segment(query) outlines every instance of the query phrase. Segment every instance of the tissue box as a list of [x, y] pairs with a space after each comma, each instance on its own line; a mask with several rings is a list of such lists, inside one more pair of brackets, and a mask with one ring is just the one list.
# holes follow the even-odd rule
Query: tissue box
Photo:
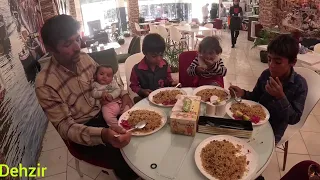
[[[176, 103], [172, 110], [172, 112], [170, 118], [171, 123], [170, 121], [171, 132], [173, 133], [186, 135], [190, 136], [194, 136], [196, 132], [198, 121], [200, 111], [200, 107], [201, 97], [197, 96], [195, 96], [181, 95], [181, 97]], [[189, 110], [183, 109], [183, 104], [185, 100], [186, 97], [190, 103], [190, 107], [187, 109]]]

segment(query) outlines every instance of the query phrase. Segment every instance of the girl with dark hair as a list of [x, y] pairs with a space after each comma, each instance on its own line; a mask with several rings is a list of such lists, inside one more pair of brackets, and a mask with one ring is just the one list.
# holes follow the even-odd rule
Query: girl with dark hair
[[232, 48], [234, 48], [237, 41], [237, 39], [239, 35], [239, 31], [241, 28], [242, 23], [241, 20], [243, 15], [243, 11], [241, 7], [239, 5], [239, 0], [233, 0], [233, 5], [234, 6], [230, 7], [230, 26], [231, 34]]

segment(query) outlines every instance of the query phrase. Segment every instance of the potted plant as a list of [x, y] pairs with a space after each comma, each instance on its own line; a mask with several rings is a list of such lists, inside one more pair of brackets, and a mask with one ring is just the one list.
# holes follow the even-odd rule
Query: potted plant
[[126, 37], [130, 37], [131, 36], [130, 33], [131, 32], [125, 31], [124, 30], [123, 36]]
[[175, 73], [179, 71], [179, 56], [183, 51], [183, 47], [179, 45], [178, 46], [174, 45], [170, 45], [170, 43], [168, 42], [166, 42], [166, 49], [164, 53], [165, 58], [170, 66], [172, 73]]
[[[262, 29], [259, 33], [257, 37], [254, 42], [254, 46], [251, 48], [254, 48], [260, 45], [268, 45], [270, 41], [271, 35], [266, 29]], [[268, 51], [262, 50], [260, 52], [260, 58], [261, 62], [266, 63], [268, 63], [267, 52]]]

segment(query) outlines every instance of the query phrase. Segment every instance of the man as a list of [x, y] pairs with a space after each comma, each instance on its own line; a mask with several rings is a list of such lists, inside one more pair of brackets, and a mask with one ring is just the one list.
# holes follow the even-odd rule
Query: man
[[206, 23], [208, 18], [209, 11], [208, 8], [209, 4], [208, 3], [202, 7], [203, 21], [203, 23]]
[[231, 86], [230, 89], [233, 89], [238, 97], [258, 102], [267, 108], [270, 113], [270, 117], [269, 121], [273, 129], [275, 137], [276, 144], [280, 141], [289, 123], [291, 125], [299, 122], [303, 111], [308, 89], [306, 81], [303, 77], [295, 72], [293, 68], [297, 60], [297, 55], [299, 50], [299, 46], [296, 40], [289, 35], [281, 35], [269, 43], [267, 50], [268, 52], [268, 61], [269, 68], [261, 74], [255, 87], [252, 92], [246, 91], [236, 86]]
[[[36, 94], [41, 105], [47, 117], [57, 130], [63, 139], [68, 142], [68, 146], [73, 146], [80, 153], [95, 161], [100, 161], [103, 167], [114, 169], [118, 177], [122, 179], [136, 179], [137, 177], [133, 171], [129, 168], [122, 157], [118, 148], [122, 148], [130, 142], [131, 134], [118, 126], [108, 128], [104, 120], [100, 111], [101, 106], [99, 101], [91, 97], [91, 82], [96, 69], [96, 64], [87, 54], [80, 52], [80, 46], [79, 23], [70, 16], [66, 15], [58, 15], [46, 21], [41, 30], [41, 34], [43, 42], [46, 48], [52, 55], [52, 57], [46, 66], [41, 70], [36, 79]], [[122, 90], [121, 95], [123, 104], [122, 109], [126, 104], [131, 108], [133, 104], [127, 93], [123, 89], [123, 84], [120, 77], [116, 76], [115, 78]], [[116, 134], [122, 134], [117, 138], [113, 137]]]

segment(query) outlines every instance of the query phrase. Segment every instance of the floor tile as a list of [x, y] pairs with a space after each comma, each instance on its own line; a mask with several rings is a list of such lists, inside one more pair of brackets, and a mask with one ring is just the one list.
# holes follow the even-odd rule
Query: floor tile
[[310, 155], [311, 159], [312, 160], [318, 163], [319, 165], [320, 163], [320, 156], [316, 156]]
[[242, 84], [253, 84], [253, 82], [256, 83], [258, 78], [251, 76], [253, 77], [243, 76], [238, 76], [237, 74], [236, 78], [236, 82]]
[[59, 174], [47, 177], [39, 179], [42, 180], [67, 180], [67, 176], [66, 178], [67, 174], [66, 173], [63, 173]]
[[310, 155], [320, 155], [320, 140], [319, 142], [320, 133], [310, 132], [303, 132], [302, 130], [301, 134], [306, 145], [308, 151]]
[[248, 91], [252, 91], [255, 86], [255, 84], [249, 84], [237, 83], [237, 86], [243, 89]]
[[50, 121], [49, 123], [48, 121], [48, 126], [46, 132], [50, 132], [51, 131], [56, 130]]
[[[101, 170], [101, 168], [92, 165], [82, 161], [80, 161], [80, 166], [79, 164], [81, 172], [86, 175], [90, 177], [91, 178], [95, 179], [99, 174]], [[76, 169], [75, 163], [75, 159], [74, 158], [67, 164], [71, 167], [75, 169]]]
[[101, 172], [95, 180], [111, 180], [111, 177], [105, 173], [103, 172]]
[[263, 71], [257, 70], [251, 70], [253, 71], [253, 75], [258, 78], [260, 77]]
[[80, 177], [77, 171], [71, 167], [69, 166], [68, 165], [67, 174], [67, 180], [93, 180], [93, 179], [89, 177], [84, 174], [83, 177]]
[[320, 125], [319, 120], [320, 122], [320, 116], [317, 117], [317, 118], [313, 115], [309, 115], [304, 125], [301, 130], [302, 131], [318, 132], [320, 132]]
[[320, 116], [320, 104], [319, 103], [317, 104], [316, 105], [312, 111], [313, 114], [317, 116]]
[[236, 67], [236, 75], [243, 76], [247, 76], [251, 77], [254, 76], [252, 69], [251, 70], [250, 66], [245, 68], [237, 67], [236, 65], [235, 69]]
[[40, 165], [43, 167], [47, 167], [47, 172], [46, 170], [45, 177], [46, 177], [62, 173], [66, 172], [67, 166], [67, 149], [66, 147], [62, 147], [60, 148], [59, 148], [47, 151], [41, 153], [39, 160]]
[[74, 157], [68, 150], [67, 159], [67, 163], [69, 163]]
[[310, 160], [310, 159], [309, 155], [304, 155], [292, 154], [288, 154], [287, 159], [286, 167], [285, 171], [282, 171], [283, 161], [283, 155], [284, 153], [277, 152], [278, 161], [280, 170], [281, 177], [287, 173], [293, 166], [300, 162], [304, 160]]
[[[296, 133], [289, 141], [289, 147], [288, 151], [289, 153], [298, 154], [308, 154], [308, 152], [306, 146], [300, 133], [301, 132]], [[275, 150], [278, 152], [282, 152], [284, 151], [278, 148]]]
[[262, 174], [265, 179], [266, 180], [279, 180], [280, 178], [280, 171], [278, 163], [277, 155], [275, 151], [274, 153], [271, 160], [269, 164], [263, 173], [264, 174]]
[[52, 130], [54, 131], [46, 132], [46, 133], [43, 140], [43, 146], [42, 151], [52, 150], [53, 149], [61, 147], [65, 147], [65, 144], [58, 132], [56, 130]]

